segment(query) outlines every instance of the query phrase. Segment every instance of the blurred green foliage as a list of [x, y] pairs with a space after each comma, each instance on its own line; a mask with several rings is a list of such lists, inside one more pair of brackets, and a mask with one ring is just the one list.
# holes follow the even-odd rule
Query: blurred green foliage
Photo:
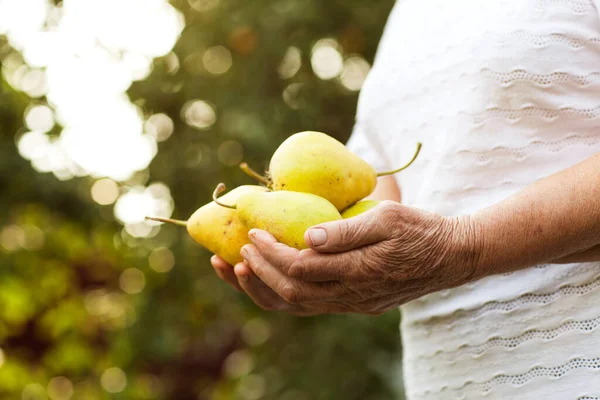
[[[393, 312], [381, 317], [339, 316], [297, 318], [275, 313], [265, 313], [216, 278], [208, 262], [209, 254], [175, 227], [164, 227], [154, 238], [137, 239], [126, 234], [113, 215], [112, 206], [99, 206], [90, 198], [91, 177], [60, 181], [50, 174], [39, 174], [18, 153], [14, 137], [23, 132], [23, 113], [30, 100], [2, 82], [0, 98], [0, 399], [215, 399], [275, 399], [282, 400], [347, 399], [374, 400], [400, 398], [398, 314]], [[159, 145], [159, 151], [148, 171], [132, 178], [135, 183], [163, 182], [170, 187], [175, 203], [175, 217], [184, 219], [208, 200], [215, 185], [221, 180], [232, 186], [250, 182], [237, 168], [240, 144], [244, 159], [258, 169], [266, 168], [270, 155], [289, 134], [304, 130], [321, 130], [345, 142], [352, 129], [358, 94], [345, 88], [338, 79], [320, 80], [311, 68], [311, 48], [321, 38], [336, 38], [344, 55], [359, 54], [371, 63], [393, 0], [257, 0], [250, 2], [223, 0], [212, 11], [198, 12], [198, 5], [208, 0], [177, 0], [172, 3], [185, 14], [186, 27], [172, 54], [157, 60], [150, 78], [134, 84], [128, 95], [149, 115], [165, 112], [175, 123], [174, 135]], [[216, 109], [217, 123], [202, 131], [187, 124], [182, 114], [186, 104], [196, 99], [207, 101]], [[232, 54], [232, 66], [225, 74], [213, 75], [202, 66], [203, 51], [214, 45], [226, 46]], [[291, 45], [300, 50], [302, 65], [293, 77], [283, 79], [277, 69]], [[0, 36], [0, 59], [12, 52]], [[174, 269], [160, 273], [160, 264], [170, 264], [174, 255]], [[143, 287], [126, 291], [127, 285]], [[286, 100], [283, 93], [293, 85]], [[233, 147], [237, 156], [228, 156]]]

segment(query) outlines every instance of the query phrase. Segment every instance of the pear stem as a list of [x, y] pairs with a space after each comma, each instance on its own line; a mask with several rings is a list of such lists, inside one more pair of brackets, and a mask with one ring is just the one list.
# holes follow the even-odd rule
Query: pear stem
[[398, 169], [390, 171], [385, 172], [381, 172], [376, 175], [379, 177], [393, 175], [406, 169], [412, 165], [417, 158], [420, 153], [422, 147], [422, 143], [419, 142], [417, 145], [417, 148], [415, 153], [412, 159], [404, 166]]
[[226, 190], [226, 187], [224, 183], [219, 183], [215, 189], [212, 197], [214, 202], [220, 206], [227, 208], [236, 210], [237, 209], [237, 205], [229, 205], [222, 203], [218, 200], [218, 196]]
[[148, 217], [148, 216], [144, 219], [158, 222], [169, 223], [174, 224], [180, 226], [187, 227], [187, 221], [176, 220], [172, 219], [163, 218], [155, 217]]
[[269, 180], [265, 177], [261, 175], [250, 167], [246, 162], [242, 162], [239, 166], [242, 171], [247, 175], [261, 183], [265, 185], [265, 186], [269, 186], [270, 184]]

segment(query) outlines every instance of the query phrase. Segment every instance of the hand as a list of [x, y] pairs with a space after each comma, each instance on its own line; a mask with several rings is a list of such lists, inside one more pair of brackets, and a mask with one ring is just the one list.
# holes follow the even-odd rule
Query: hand
[[303, 308], [302, 306], [289, 304], [260, 280], [245, 263], [239, 263], [235, 267], [230, 265], [220, 257], [215, 255], [211, 259], [211, 263], [217, 275], [224, 281], [238, 291], [247, 293], [254, 303], [263, 309], [269, 311], [284, 311], [293, 315], [302, 316], [309, 316], [318, 314], [319, 312]]
[[469, 218], [446, 218], [392, 202], [386, 201], [371, 211], [351, 219], [327, 223], [311, 228], [306, 232], [305, 239], [311, 249], [299, 251], [277, 242], [268, 232], [253, 229], [249, 235], [254, 245], [245, 245], [241, 252], [246, 262], [235, 267], [235, 274], [248, 280], [238, 279], [238, 283], [260, 307], [308, 314], [331, 313], [355, 313], [379, 315], [400, 305], [429, 293], [461, 285], [478, 277], [476, 268], [480, 245]]

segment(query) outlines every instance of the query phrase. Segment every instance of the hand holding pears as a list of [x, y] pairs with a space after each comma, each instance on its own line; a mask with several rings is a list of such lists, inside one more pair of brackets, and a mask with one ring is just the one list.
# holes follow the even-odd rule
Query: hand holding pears
[[213, 199], [215, 203], [225, 208], [237, 211], [237, 216], [245, 225], [249, 229], [261, 229], [269, 232], [280, 242], [297, 249], [304, 249], [308, 247], [304, 239], [305, 231], [313, 226], [323, 223], [342, 219], [340, 213], [330, 202], [323, 198], [312, 194], [288, 191], [262, 192], [257, 191], [247, 192], [238, 197], [236, 205], [226, 204], [226, 196], [221, 199], [217, 199], [218, 194], [222, 193], [226, 188], [222, 182], [217, 188]]
[[269, 187], [253, 186], [240, 186], [220, 198], [217, 197], [226, 189], [224, 184], [219, 184], [213, 194], [213, 202], [200, 208], [186, 221], [146, 217], [150, 220], [173, 223], [186, 227], [191, 237], [197, 242], [232, 265], [241, 262], [240, 249], [249, 242], [248, 231], [255, 228], [268, 231], [280, 242], [297, 249], [307, 248], [304, 238], [305, 231], [311, 227], [323, 223], [356, 216], [375, 207], [379, 202], [371, 200], [359, 201], [370, 195], [374, 190], [379, 176], [395, 174], [409, 167], [416, 160], [421, 148], [420, 142], [412, 160], [405, 166], [393, 171], [377, 173], [374, 168], [335, 139], [321, 132], [302, 132], [291, 136], [276, 150], [270, 162], [268, 179], [253, 171], [244, 162], [240, 167], [249, 175]]
[[[196, 211], [187, 221], [149, 217], [145, 219], [161, 222], [172, 223], [186, 227], [191, 237], [198, 243], [213, 253], [218, 255], [230, 264], [234, 265], [242, 261], [240, 254], [241, 248], [250, 242], [248, 236], [249, 228], [240, 220], [236, 211], [231, 209], [222, 207], [214, 202], [210, 202]], [[241, 196], [251, 193], [261, 193], [269, 190], [259, 186], [241, 186], [224, 195], [221, 201], [232, 202], [237, 202]]]

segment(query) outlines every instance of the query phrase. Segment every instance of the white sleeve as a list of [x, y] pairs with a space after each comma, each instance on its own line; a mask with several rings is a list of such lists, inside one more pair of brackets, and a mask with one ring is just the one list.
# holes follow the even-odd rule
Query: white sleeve
[[389, 169], [385, 157], [376, 150], [367, 134], [361, 126], [362, 125], [356, 124], [352, 134], [346, 145], [348, 149], [358, 155], [378, 171], [384, 171]]

